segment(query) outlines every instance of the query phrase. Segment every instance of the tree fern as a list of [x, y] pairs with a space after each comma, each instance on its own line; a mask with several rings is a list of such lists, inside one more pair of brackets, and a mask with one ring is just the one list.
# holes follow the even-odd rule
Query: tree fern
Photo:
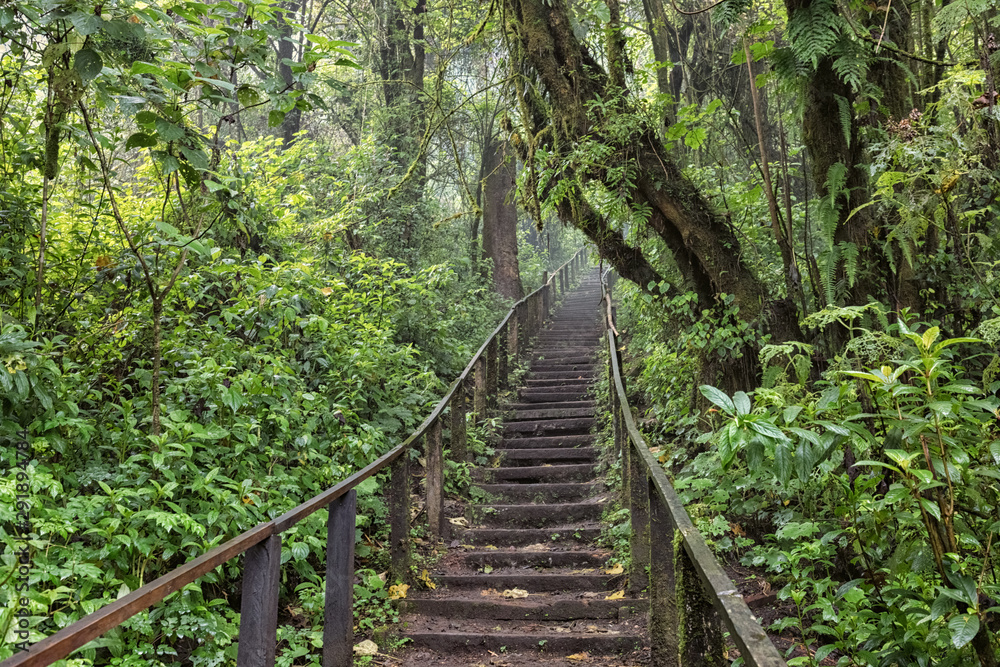
[[850, 39], [840, 39], [834, 48], [832, 54], [835, 58], [832, 64], [833, 69], [842, 80], [849, 85], [855, 93], [860, 92], [867, 77], [869, 66], [869, 50], [862, 44]]
[[847, 279], [848, 287], [853, 287], [856, 281], [858, 270], [858, 260], [859, 254], [858, 247], [853, 242], [841, 242], [838, 246], [838, 251], [840, 259], [844, 262], [845, 272]]
[[850, 147], [852, 134], [851, 130], [852, 118], [852, 112], [850, 104], [848, 100], [842, 96], [836, 94], [835, 98], [837, 102], [839, 115], [840, 124], [845, 138], [846, 145]]
[[813, 68], [817, 68], [820, 60], [830, 54], [840, 39], [844, 20], [837, 13], [834, 0], [812, 0], [809, 4], [795, 10], [789, 19], [788, 26], [788, 35], [792, 49], [797, 59], [811, 63]]

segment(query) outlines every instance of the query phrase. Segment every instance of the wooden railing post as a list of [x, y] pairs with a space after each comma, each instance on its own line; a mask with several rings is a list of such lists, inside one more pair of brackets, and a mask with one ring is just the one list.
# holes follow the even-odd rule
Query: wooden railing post
[[435, 419], [424, 436], [425, 445], [426, 475], [426, 506], [429, 530], [433, 538], [444, 538], [443, 487], [443, 473], [444, 467], [442, 445], [442, 427], [440, 419]]
[[497, 340], [498, 349], [497, 354], [497, 382], [499, 390], [505, 390], [509, 387], [508, 366], [508, 330], [505, 328], [499, 332]]
[[513, 309], [509, 322], [508, 345], [511, 362], [516, 365], [519, 360], [519, 332], [522, 308], [520, 304]]
[[544, 319], [548, 316], [550, 305], [550, 296], [549, 273], [548, 271], [543, 271], [542, 288], [542, 319]]
[[473, 408], [477, 422], [486, 419], [486, 368], [487, 364], [485, 359], [481, 356], [475, 363], [474, 372], [475, 370]]
[[652, 667], [677, 667], [679, 663], [678, 620], [676, 600], [676, 585], [674, 569], [674, 537], [675, 529], [669, 511], [651, 480], [648, 487], [650, 514], [650, 589], [649, 593], [650, 607], [650, 618], [649, 625]]
[[409, 519], [410, 513], [410, 454], [405, 450], [391, 466], [389, 496], [390, 532], [390, 580], [404, 582], [408, 580], [410, 563]]
[[456, 387], [450, 403], [451, 414], [450, 439], [451, 458], [458, 462], [464, 462], [468, 459], [466, 424], [466, 381], [460, 381]]
[[629, 501], [631, 524], [630, 544], [631, 560], [631, 570], [629, 574], [629, 593], [637, 594], [649, 586], [649, 575], [647, 569], [650, 564], [650, 536], [649, 481], [643, 463], [631, 439], [627, 438], [625, 445], [628, 460], [626, 472], [629, 479]]
[[486, 354], [486, 365], [487, 369], [486, 378], [486, 403], [489, 410], [495, 409], [497, 402], [497, 396], [499, 384], [498, 379], [498, 344], [497, 337], [492, 337], [487, 345]]
[[353, 659], [353, 602], [356, 513], [356, 490], [352, 490], [332, 502], [329, 507], [327, 542], [326, 587], [324, 614], [322, 665], [326, 667], [351, 667]]
[[687, 552], [678, 540], [675, 549], [676, 604], [679, 617], [678, 627], [680, 632], [680, 664], [693, 667], [706, 667], [724, 664], [724, 641], [718, 617], [711, 598], [707, 594]]
[[274, 534], [247, 550], [244, 564], [237, 662], [238, 667], [272, 667], [275, 663], [281, 556], [281, 534]]

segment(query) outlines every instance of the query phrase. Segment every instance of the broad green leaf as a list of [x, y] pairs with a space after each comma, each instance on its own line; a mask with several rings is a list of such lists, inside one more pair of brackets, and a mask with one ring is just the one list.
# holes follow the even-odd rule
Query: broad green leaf
[[941, 521], [942, 517], [940, 507], [935, 503], [925, 498], [921, 498], [920, 503], [926, 512], [932, 515], [936, 520]]
[[694, 127], [684, 136], [684, 143], [690, 148], [694, 150], [700, 149], [707, 139], [707, 130], [702, 127]]
[[268, 126], [272, 128], [277, 127], [281, 125], [285, 117], [285, 113], [277, 110], [273, 110], [269, 112], [268, 119]]
[[709, 385], [701, 385], [699, 388], [700, 392], [710, 401], [720, 408], [726, 413], [731, 415], [735, 414], [736, 410], [734, 403], [725, 393], [718, 389]]
[[100, 55], [95, 51], [86, 47], [77, 52], [74, 58], [74, 66], [83, 81], [87, 82], [97, 77], [101, 72], [103, 68], [103, 61]]
[[808, 441], [804, 440], [800, 441], [795, 453], [795, 457], [794, 462], [797, 475], [800, 481], [805, 482], [807, 481], [813, 469], [814, 463], [814, 452]]
[[930, 613], [930, 617], [932, 621], [942, 617], [954, 607], [954, 600], [949, 596], [943, 593], [941, 593], [931, 605]]
[[153, 74], [164, 75], [163, 69], [157, 65], [144, 62], [134, 62], [131, 68], [131, 74], [135, 75], [138, 74]]
[[259, 103], [261, 99], [260, 95], [256, 88], [248, 85], [242, 85], [237, 92], [237, 98], [241, 105], [245, 107], [252, 106]]
[[938, 326], [934, 326], [925, 331], [921, 338], [922, 346], [924, 350], [930, 350], [931, 346], [940, 334], [940, 330]]
[[778, 442], [775, 448], [775, 474], [781, 483], [785, 484], [790, 480], [792, 472], [792, 455], [790, 445], [786, 442]]
[[732, 398], [734, 406], [738, 415], [746, 415], [750, 413], [751, 409], [751, 401], [745, 392], [741, 391], [737, 391]]
[[797, 405], [787, 407], [783, 409], [783, 418], [786, 425], [791, 424], [797, 417], [801, 412], [803, 408]]
[[154, 124], [158, 117], [154, 112], [148, 110], [144, 110], [137, 113], [135, 118], [137, 123], [144, 125], [149, 125]]
[[157, 133], [162, 140], [167, 142], [176, 141], [184, 137], [185, 133], [184, 128], [163, 119], [158, 119], [155, 123]]
[[125, 146], [126, 150], [130, 150], [134, 148], [144, 148], [156, 146], [158, 142], [157, 142], [156, 138], [148, 134], [139, 132], [131, 135], [127, 140]]
[[1000, 440], [994, 440], [989, 446], [989, 450], [996, 464], [1000, 467]]
[[754, 421], [749, 423], [750, 428], [764, 436], [777, 440], [788, 442], [788, 439], [782, 431], [771, 423], [764, 421]]
[[961, 614], [952, 618], [948, 623], [948, 627], [952, 635], [951, 639], [954, 646], [959, 649], [970, 643], [979, 631], [980, 625], [978, 615], [972, 614]]

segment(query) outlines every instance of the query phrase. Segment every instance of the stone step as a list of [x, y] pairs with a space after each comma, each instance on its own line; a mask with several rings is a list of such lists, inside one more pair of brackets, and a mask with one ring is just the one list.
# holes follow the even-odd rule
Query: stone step
[[538, 448], [506, 449], [501, 451], [501, 461], [504, 466], [522, 465], [542, 465], [546, 463], [555, 464], [596, 462], [599, 453], [597, 449], [583, 447], [579, 448], [563, 447], [561, 448]]
[[501, 546], [519, 546], [539, 544], [550, 544], [562, 546], [569, 544], [590, 544], [600, 536], [601, 528], [595, 524], [584, 527], [577, 527], [569, 526], [525, 529], [497, 528], [473, 528], [467, 529], [456, 538], [463, 544]]
[[550, 502], [582, 500], [604, 492], [605, 488], [602, 482], [584, 482], [582, 483], [547, 483], [525, 484], [474, 484], [475, 487], [492, 498], [514, 501]]
[[509, 423], [532, 420], [545, 420], [584, 417], [593, 417], [595, 414], [595, 406], [590, 406], [563, 408], [544, 406], [534, 406], [531, 408], [514, 410]]
[[429, 598], [414, 597], [398, 601], [397, 607], [401, 613], [413, 613], [465, 620], [472, 619], [501, 620], [562, 621], [584, 619], [619, 619], [622, 615], [631, 616], [634, 610], [642, 610], [649, 602], [645, 600], [629, 599], [606, 600], [604, 594], [590, 598], [581, 598], [572, 594], [550, 594], [546, 595], [531, 595], [523, 599], [509, 599], [489, 597], [478, 599], [472, 599], [453, 596]]
[[514, 410], [562, 409], [563, 408], [579, 408], [588, 407], [592, 408], [596, 407], [596, 400], [572, 400], [570, 401], [548, 401], [540, 404], [539, 402], [529, 403], [513, 403], [505, 405], [503, 409], [507, 411]]
[[564, 388], [554, 387], [543, 387], [523, 388], [518, 391], [518, 396], [521, 401], [528, 403], [536, 403], [570, 401], [574, 401], [582, 397], [589, 395], [589, 385], [585, 384], [577, 388], [568, 387]]
[[596, 521], [600, 519], [605, 506], [601, 504], [582, 502], [584, 503], [553, 503], [506, 505], [475, 505], [470, 509], [478, 524], [484, 527], [515, 527], [520, 526], [535, 528], [556, 525], [565, 525], [582, 521]]
[[[419, 616], [420, 624], [407, 617], [403, 620], [409, 625], [406, 635], [414, 647], [433, 649], [435, 652], [452, 654], [475, 650], [477, 656], [482, 651], [491, 651], [495, 655], [501, 652], [531, 651], [549, 656], [585, 653], [590, 656], [624, 654], [643, 647], [645, 640], [637, 627], [627, 632], [623, 630], [564, 632], [549, 631], [519, 632], [511, 628], [504, 629], [497, 624], [504, 621], [488, 621], [494, 628], [485, 627], [477, 628], [467, 620], [454, 620], [455, 629], [443, 630], [425, 616]], [[478, 659], [471, 664], [482, 664]]]
[[592, 591], [616, 590], [624, 585], [624, 575], [552, 573], [515, 573], [452, 575], [438, 575], [431, 577], [437, 585], [451, 589], [493, 589], [500, 590], [517, 588], [531, 593], [548, 592]]
[[506, 567], [540, 567], [553, 568], [557, 567], [582, 568], [602, 568], [611, 555], [611, 551], [599, 550], [518, 550], [474, 551], [461, 554], [461, 559], [467, 567], [477, 570], [487, 565], [495, 568]]
[[596, 474], [596, 464], [591, 463], [575, 464], [503, 467], [493, 468], [473, 468], [472, 473], [473, 480], [489, 483], [499, 483], [516, 481], [529, 482], [541, 481], [548, 482], [592, 481]]
[[515, 433], [513, 437], [503, 438], [496, 448], [501, 449], [557, 448], [567, 447], [572, 448], [590, 445], [596, 441], [596, 434], [546, 436], [536, 437], [518, 437]]
[[497, 464], [506, 467], [541, 467], [593, 463], [598, 463], [599, 452], [592, 448], [537, 448], [505, 449], [498, 452]]
[[557, 363], [562, 364], [592, 364], [596, 363], [596, 359], [594, 355], [587, 356], [576, 354], [567, 354], [563, 352], [554, 352], [549, 354], [539, 355], [531, 362], [533, 368], [537, 364]]
[[570, 379], [535, 379], [533, 378], [524, 380], [525, 387], [530, 388], [564, 388], [575, 389], [580, 388], [585, 392], [589, 391], [590, 386], [592, 383], [592, 378]]
[[569, 431], [581, 431], [585, 433], [593, 427], [596, 421], [594, 417], [577, 417], [573, 418], [564, 418], [518, 421], [507, 422], [503, 426], [503, 434], [508, 435], [516, 433], [539, 435], [551, 435]]
[[584, 379], [589, 380], [594, 377], [594, 370], [566, 371], [532, 371], [528, 372], [526, 379], [562, 379], [566, 380], [577, 379]]

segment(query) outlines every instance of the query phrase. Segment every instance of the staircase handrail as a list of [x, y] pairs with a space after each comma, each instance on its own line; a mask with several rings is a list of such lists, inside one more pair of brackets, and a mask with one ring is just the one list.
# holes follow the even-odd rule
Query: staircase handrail
[[632, 560], [628, 586], [633, 594], [649, 587], [652, 667], [673, 666], [697, 667], [718, 664], [724, 645], [720, 620], [728, 630], [747, 667], [785, 667], [786, 663], [710, 550], [636, 425], [629, 406], [620, 366], [617, 330], [614, 326], [611, 287], [617, 276], [612, 274], [609, 279], [602, 275], [602, 298], [606, 306], [604, 317], [609, 358], [610, 397], [615, 448], [622, 461], [623, 501], [629, 507], [631, 519], [630, 543]]

